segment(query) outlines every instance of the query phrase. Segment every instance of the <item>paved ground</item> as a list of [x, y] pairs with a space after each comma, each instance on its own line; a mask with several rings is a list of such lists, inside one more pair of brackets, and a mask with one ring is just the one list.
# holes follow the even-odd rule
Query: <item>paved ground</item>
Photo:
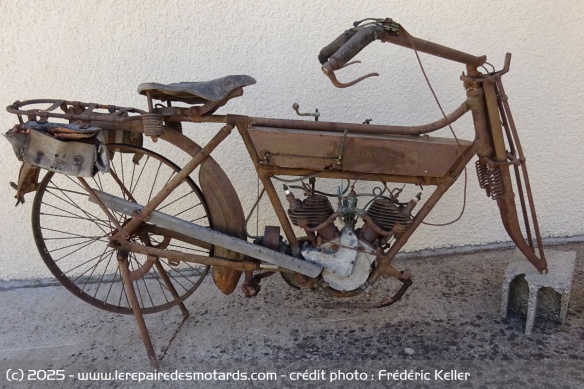
[[[246, 300], [239, 292], [223, 297], [208, 278], [186, 304], [192, 314], [184, 323], [177, 308], [146, 317], [158, 355], [163, 357], [159, 371], [188, 379], [192, 373], [205, 373], [198, 382], [172, 380], [138, 383], [129, 378], [120, 381], [120, 372], [152, 373], [133, 318], [101, 311], [86, 304], [61, 287], [53, 286], [0, 290], [0, 388], [31, 387], [30, 379], [45, 380], [34, 387], [56, 387], [57, 383], [48, 379], [64, 380], [66, 387], [138, 387], [320, 387], [467, 387], [472, 388], [539, 387], [570, 388], [584, 387], [584, 283], [583, 242], [552, 247], [561, 251], [575, 250], [578, 256], [567, 324], [537, 319], [532, 336], [523, 335], [524, 319], [515, 315], [505, 320], [499, 317], [501, 283], [512, 249], [396, 261], [398, 268], [410, 268], [414, 275], [414, 285], [400, 302], [391, 307], [374, 310], [326, 310], [319, 307], [324, 301], [334, 301], [317, 293], [291, 289], [277, 275], [262, 282], [263, 288], [258, 297]], [[371, 295], [358, 297], [358, 301], [378, 301], [394, 293], [398, 285], [391, 281], [382, 281], [373, 287]], [[77, 375], [86, 372], [112, 373], [112, 381], [86, 381]], [[243, 374], [253, 373], [275, 373], [276, 381], [242, 381]], [[20, 368], [24, 373], [24, 380], [18, 385], [6, 380], [21, 377]], [[233, 373], [228, 381], [220, 374]], [[467, 380], [445, 380], [450, 377], [463, 378]], [[135, 375], [136, 379], [153, 378]]]

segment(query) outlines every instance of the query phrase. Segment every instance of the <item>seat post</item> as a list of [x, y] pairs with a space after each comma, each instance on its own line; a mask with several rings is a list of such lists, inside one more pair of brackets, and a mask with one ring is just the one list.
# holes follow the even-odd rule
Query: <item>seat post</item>
[[152, 95], [152, 91], [146, 91], [147, 102], [148, 106], [149, 113], [153, 113], [154, 108]]

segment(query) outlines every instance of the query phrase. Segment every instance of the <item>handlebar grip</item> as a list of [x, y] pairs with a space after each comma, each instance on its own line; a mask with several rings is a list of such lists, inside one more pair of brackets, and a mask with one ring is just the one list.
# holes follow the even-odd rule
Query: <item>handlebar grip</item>
[[321, 65], [322, 65], [334, 54], [338, 51], [341, 46], [342, 46], [356, 34], [359, 30], [351, 28], [345, 31], [334, 40], [328, 45], [323, 48], [318, 55], [318, 59]]
[[383, 34], [385, 28], [381, 25], [372, 25], [361, 29], [342, 46], [329, 60], [332, 70], [337, 70], [341, 68], [355, 56], [364, 48]]

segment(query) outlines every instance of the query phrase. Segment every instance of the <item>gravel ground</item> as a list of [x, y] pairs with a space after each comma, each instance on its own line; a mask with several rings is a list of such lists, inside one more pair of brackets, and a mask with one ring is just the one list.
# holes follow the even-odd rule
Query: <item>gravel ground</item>
[[[516, 314], [502, 320], [500, 313], [503, 272], [514, 250], [506, 249], [396, 260], [396, 267], [412, 269], [414, 283], [402, 300], [390, 307], [367, 310], [342, 309], [326, 310], [320, 304], [335, 301], [321, 293], [292, 289], [277, 275], [262, 281], [262, 290], [256, 298], [247, 299], [238, 291], [230, 296], [223, 296], [208, 278], [186, 304], [192, 315], [184, 321], [177, 308], [146, 317], [157, 353], [162, 359], [158, 373], [175, 374], [162, 381], [120, 380], [119, 372], [152, 373], [133, 318], [101, 311], [82, 302], [61, 287], [55, 286], [4, 289], [0, 291], [0, 336], [1, 388], [30, 387], [30, 377], [40, 380], [35, 386], [88, 388], [93, 387], [222, 387], [231, 388], [254, 387], [456, 387], [479, 388], [526, 387], [584, 388], [584, 265], [581, 261], [584, 243], [557, 245], [552, 250], [578, 252], [567, 322], [563, 324], [543, 319], [536, 320], [532, 336], [523, 335], [525, 319]], [[373, 286], [370, 294], [357, 297], [353, 301], [378, 301], [394, 294], [399, 287], [397, 282], [383, 280]], [[116, 372], [118, 380], [87, 381], [77, 375], [86, 372]], [[242, 381], [242, 373], [253, 373], [275, 373], [275, 381]], [[197, 382], [177, 380], [179, 372], [190, 374], [197, 372], [204, 373]], [[25, 378], [21, 383], [7, 382], [11, 374], [23, 370]], [[63, 378], [64, 384], [42, 379], [49, 369], [54, 371], [54, 378]]]

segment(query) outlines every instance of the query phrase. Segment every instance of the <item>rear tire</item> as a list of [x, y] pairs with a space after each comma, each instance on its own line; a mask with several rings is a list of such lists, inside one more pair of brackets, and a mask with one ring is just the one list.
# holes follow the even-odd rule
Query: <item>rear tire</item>
[[[33, 202], [32, 215], [33, 235], [41, 257], [53, 275], [73, 294], [91, 305], [112, 312], [127, 314], [133, 313], [122, 281], [116, 258], [116, 251], [109, 246], [109, 239], [116, 230], [111, 222], [97, 205], [88, 201], [88, 194], [75, 177], [47, 172], [40, 184]], [[109, 144], [111, 159], [110, 164], [111, 172], [107, 174], [100, 173], [87, 181], [93, 188], [145, 205], [180, 169], [177, 165], [160, 155], [144, 148], [120, 144]], [[168, 309], [182, 302], [198, 288], [209, 270], [209, 266], [188, 263], [172, 264], [167, 259], [157, 258], [158, 263], [149, 270], [147, 274], [132, 282], [143, 314], [154, 313]], [[157, 209], [185, 220], [212, 228], [212, 221], [202, 192], [192, 179], [186, 178]], [[137, 230], [129, 239], [136, 243], [201, 255], [214, 255], [212, 246], [205, 248], [160, 235]], [[129, 271], [135, 270], [147, 262], [147, 256], [129, 252]], [[112, 211], [121, 226], [132, 218]]]

